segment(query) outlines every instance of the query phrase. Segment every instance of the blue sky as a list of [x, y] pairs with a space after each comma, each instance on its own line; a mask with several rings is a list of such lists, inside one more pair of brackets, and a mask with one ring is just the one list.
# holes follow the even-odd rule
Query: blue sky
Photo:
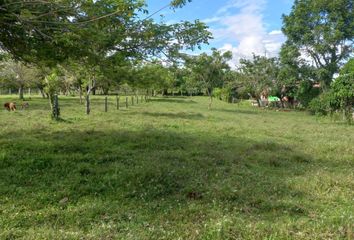
[[[212, 46], [222, 50], [229, 50], [233, 52], [234, 56], [234, 62], [236, 65], [240, 58], [247, 58], [253, 55], [251, 53], [273, 56], [277, 56], [282, 43], [286, 40], [281, 31], [282, 22], [281, 16], [290, 12], [294, 0], [194, 0], [182, 8], [175, 11], [166, 8], [154, 17], [159, 21], [160, 15], [164, 15], [164, 21], [168, 23], [174, 23], [183, 20], [187, 20], [191, 21], [199, 19], [207, 23], [214, 37], [209, 46], [204, 46], [203, 51], [208, 51]], [[146, 0], [151, 13], [168, 4], [171, 0]]]

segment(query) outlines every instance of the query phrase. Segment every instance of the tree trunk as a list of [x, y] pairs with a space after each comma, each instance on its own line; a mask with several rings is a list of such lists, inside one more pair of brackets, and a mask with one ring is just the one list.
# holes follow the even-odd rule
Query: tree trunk
[[211, 110], [212, 106], [213, 99], [211, 95], [209, 97], [209, 101], [208, 110]]
[[89, 115], [91, 110], [90, 105], [90, 95], [92, 91], [96, 88], [96, 81], [94, 78], [89, 85], [87, 87], [86, 102], [86, 114]]
[[212, 91], [209, 89], [207, 89], [207, 90], [209, 97], [209, 101], [208, 110], [211, 110], [212, 106], [213, 99], [212, 96]]
[[257, 99], [258, 107], [261, 107], [261, 101], [258, 97]]
[[22, 84], [19, 88], [19, 98], [20, 100], [24, 100], [24, 87]]
[[39, 90], [43, 99], [47, 98], [46, 97], [45, 93], [43, 88], [39, 87]]
[[87, 94], [86, 99], [86, 114], [89, 115], [90, 113], [90, 109], [91, 111], [90, 106], [90, 96], [91, 95]]

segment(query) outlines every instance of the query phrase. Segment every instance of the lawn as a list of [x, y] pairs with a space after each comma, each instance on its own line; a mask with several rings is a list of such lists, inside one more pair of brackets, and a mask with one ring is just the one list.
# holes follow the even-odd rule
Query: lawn
[[[50, 120], [47, 100], [33, 97], [29, 102], [31, 108], [14, 112], [0, 111], [0, 239], [204, 239], [354, 239], [354, 127], [311, 116], [304, 112], [281, 112], [251, 108], [248, 103], [232, 104], [216, 101], [211, 111], [207, 110], [208, 99], [203, 97], [185, 98], [155, 98], [147, 103], [143, 103], [118, 110], [114, 107], [115, 97], [110, 98], [109, 112], [104, 112], [104, 99], [99, 97], [93, 98], [92, 115], [85, 116], [85, 107], [79, 103], [77, 98], [60, 97], [62, 121], [56, 122]], [[10, 96], [0, 96], [0, 103], [10, 100]]]

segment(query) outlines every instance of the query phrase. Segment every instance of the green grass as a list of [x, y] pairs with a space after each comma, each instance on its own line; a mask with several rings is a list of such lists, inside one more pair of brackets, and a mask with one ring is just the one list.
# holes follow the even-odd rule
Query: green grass
[[[77, 98], [60, 98], [62, 121], [56, 122], [50, 120], [47, 100], [33, 97], [28, 110], [14, 112], [0, 111], [0, 239], [215, 239], [354, 239], [354, 127], [311, 116], [303, 112], [280, 112], [251, 108], [246, 104], [234, 105], [216, 101], [211, 112], [207, 110], [208, 98], [157, 98], [148, 103], [141, 103], [128, 109], [115, 110], [114, 100], [112, 96], [108, 114], [104, 112], [103, 98], [95, 97], [93, 101], [93, 110], [90, 116], [85, 116], [85, 107], [79, 104]], [[1, 96], [0, 103], [10, 100], [9, 96]]]

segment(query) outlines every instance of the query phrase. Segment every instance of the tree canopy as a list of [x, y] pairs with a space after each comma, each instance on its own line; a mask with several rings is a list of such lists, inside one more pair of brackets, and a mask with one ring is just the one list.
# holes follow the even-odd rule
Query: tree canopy
[[[0, 48], [12, 54], [15, 58], [23, 61], [39, 63], [43, 62], [48, 65], [54, 65], [58, 62], [62, 62], [68, 58], [77, 59], [88, 57], [93, 59], [97, 56], [118, 53], [130, 57], [148, 57], [152, 55], [171, 55], [182, 48], [193, 49], [207, 42], [211, 37], [206, 25], [198, 21], [192, 22], [185, 21], [180, 23], [169, 25], [162, 23], [157, 23], [147, 16], [148, 12], [143, 1], [137, 0], [102, 0], [96, 1], [74, 0], [62, 0], [54, 1], [50, 0], [34, 1], [18, 0], [20, 1], [0, 0]], [[175, 0], [170, 3], [170, 8], [182, 7], [190, 0]]]
[[325, 86], [329, 86], [335, 73], [338, 73], [340, 67], [347, 58], [353, 53], [354, 33], [354, 21], [353, 0], [296, 0], [293, 6], [291, 13], [283, 16], [283, 22], [284, 24], [282, 30], [288, 39], [286, 46], [293, 45], [300, 53], [305, 55], [313, 61], [317, 69], [317, 78]]

